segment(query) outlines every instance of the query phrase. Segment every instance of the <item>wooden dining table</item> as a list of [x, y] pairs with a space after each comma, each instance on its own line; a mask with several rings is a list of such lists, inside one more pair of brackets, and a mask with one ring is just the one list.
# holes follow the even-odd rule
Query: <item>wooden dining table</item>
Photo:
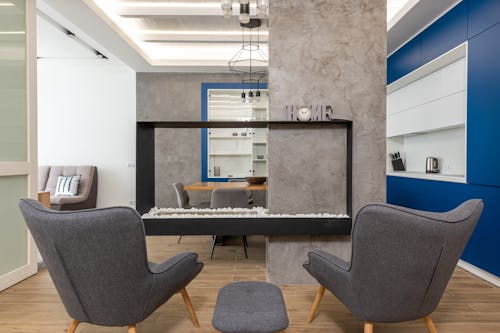
[[197, 182], [190, 184], [184, 186], [184, 190], [189, 191], [212, 191], [219, 188], [243, 188], [247, 190], [256, 191], [267, 191], [267, 184], [250, 184], [246, 182]]

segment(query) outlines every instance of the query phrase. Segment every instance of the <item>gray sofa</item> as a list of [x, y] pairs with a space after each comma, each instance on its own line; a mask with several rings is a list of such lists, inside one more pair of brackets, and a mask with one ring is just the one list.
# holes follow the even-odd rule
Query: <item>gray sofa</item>
[[[90, 166], [39, 166], [38, 171], [38, 191], [40, 192], [47, 191], [51, 193], [50, 198], [51, 208], [55, 210], [65, 211], [66, 210], [78, 210], [96, 208], [97, 192], [98, 179], [97, 176], [97, 168], [94, 166]], [[81, 176], [78, 188], [78, 192], [76, 196], [56, 196], [54, 195], [59, 175], [60, 176], [71, 176], [74, 175], [81, 175]]]

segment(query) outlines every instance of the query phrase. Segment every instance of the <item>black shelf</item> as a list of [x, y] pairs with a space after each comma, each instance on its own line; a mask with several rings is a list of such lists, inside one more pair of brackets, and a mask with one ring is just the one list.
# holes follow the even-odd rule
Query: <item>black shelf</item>
[[171, 219], [144, 219], [147, 235], [210, 235], [217, 234], [232, 235], [232, 231], [239, 235], [243, 234], [280, 235], [292, 235], [309, 234], [313, 235], [350, 234], [352, 218], [352, 120], [336, 119], [330, 121], [311, 121], [307, 122], [291, 121], [244, 121], [240, 122], [224, 121], [137, 121], [136, 162], [136, 206], [139, 213], [144, 214], [155, 206], [155, 128], [267, 128], [271, 130], [290, 129], [345, 128], [347, 152], [346, 161], [346, 214], [351, 218], [339, 219], [307, 218], [237, 218], [239, 223], [234, 223], [234, 219], [220, 219], [207, 217], [196, 219], [187, 218]]
[[200, 217], [202, 218], [149, 218], [143, 219], [146, 233], [148, 235], [208, 235], [221, 234], [229, 236], [254, 235], [350, 235], [352, 223], [352, 218], [292, 218], [288, 217], [256, 218], [237, 218], [237, 223], [231, 218]]
[[351, 125], [353, 121], [341, 119], [335, 119], [330, 121], [309, 121], [305, 122], [295, 121], [243, 121], [239, 122], [231, 121], [147, 121], [137, 122], [137, 126], [152, 128], [267, 128], [276, 126], [285, 125], [290, 128], [304, 127], [308, 127], [312, 126], [317, 127], [330, 127], [336, 125], [340, 126]]

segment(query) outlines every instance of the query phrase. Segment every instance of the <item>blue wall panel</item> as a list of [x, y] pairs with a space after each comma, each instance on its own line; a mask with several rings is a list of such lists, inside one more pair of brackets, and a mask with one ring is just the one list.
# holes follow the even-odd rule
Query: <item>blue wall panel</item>
[[[464, 0], [407, 44], [408, 48], [403, 47], [388, 58], [388, 83], [398, 79], [408, 73], [408, 69], [415, 65], [407, 59], [414, 59], [419, 53], [421, 62], [417, 67], [442, 54], [468, 39], [468, 88], [467, 131], [467, 184], [463, 184], [394, 177], [387, 177], [387, 201], [394, 204], [431, 211], [445, 211], [470, 198], [482, 198], [486, 204], [483, 215], [464, 253], [465, 260], [496, 275], [500, 275], [500, 94], [500, 0]], [[468, 33], [464, 36], [464, 9], [465, 11]]]
[[479, 33], [483, 32], [488, 28], [500, 22], [500, 0], [468, 0], [468, 37], [471, 38]]
[[469, 41], [468, 86], [468, 121], [467, 130], [468, 144], [467, 165], [468, 179], [470, 183], [500, 186], [500, 65], [500, 23], [484, 32], [477, 35]]
[[387, 180], [388, 191], [386, 200], [390, 203], [416, 209], [443, 212], [450, 210], [466, 200], [474, 198], [484, 199], [484, 209], [483, 214], [475, 230], [463, 255], [463, 259], [483, 269], [500, 276], [500, 265], [498, 244], [500, 244], [500, 235], [498, 231], [500, 227], [500, 188], [466, 184], [444, 182], [389, 176]]
[[409, 42], [395, 53], [388, 59], [388, 64], [387, 83], [389, 84], [403, 76], [407, 74], [421, 66], [421, 48], [420, 39], [421, 38], [417, 37]]
[[464, 42], [467, 38], [467, 2], [462, 2], [457, 5], [446, 14], [421, 33], [421, 65], [426, 63]]

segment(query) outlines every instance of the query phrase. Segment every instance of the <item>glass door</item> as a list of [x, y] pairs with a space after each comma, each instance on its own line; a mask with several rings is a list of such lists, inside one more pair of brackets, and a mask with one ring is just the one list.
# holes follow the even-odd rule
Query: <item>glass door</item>
[[27, 197], [37, 198], [37, 183], [36, 98], [36, 57], [35, 22], [36, 12], [35, 1], [25, 0], [3, 0], [0, 9], [0, 291], [36, 273], [37, 269], [37, 252], [18, 207], [19, 199]]

